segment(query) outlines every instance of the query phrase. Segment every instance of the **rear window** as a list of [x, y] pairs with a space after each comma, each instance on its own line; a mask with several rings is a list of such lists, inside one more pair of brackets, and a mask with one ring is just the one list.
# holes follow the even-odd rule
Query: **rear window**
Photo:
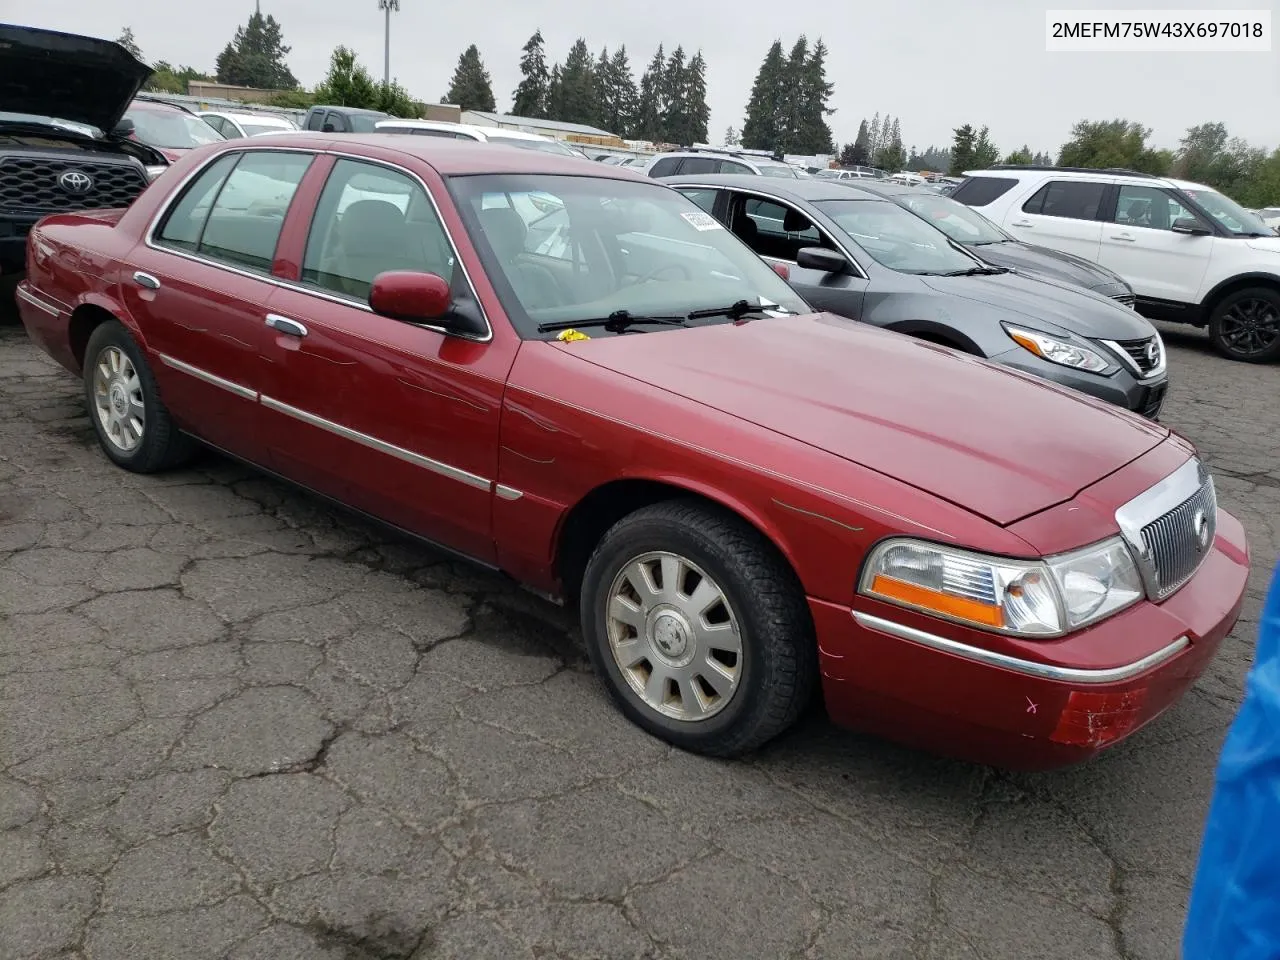
[[1092, 220], [1097, 218], [1105, 190], [1105, 184], [1074, 180], [1050, 181], [1023, 204], [1022, 210], [1028, 213], [1069, 219]]
[[650, 177], [659, 178], [675, 174], [679, 166], [681, 158], [675, 157], [668, 157], [657, 160], [649, 169], [648, 173]]
[[981, 176], [965, 178], [951, 194], [953, 199], [971, 206], [985, 206], [1006, 193], [1019, 182], [1015, 179]]

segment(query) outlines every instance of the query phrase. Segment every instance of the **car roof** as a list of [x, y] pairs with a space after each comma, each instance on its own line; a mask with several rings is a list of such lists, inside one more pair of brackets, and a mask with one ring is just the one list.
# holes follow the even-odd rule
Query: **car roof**
[[316, 104], [312, 106], [309, 110], [331, 110], [356, 115], [376, 115], [386, 118], [390, 116], [383, 111], [337, 105]]
[[414, 129], [449, 130], [456, 130], [485, 137], [493, 136], [536, 141], [549, 141], [553, 138], [518, 130], [485, 126], [447, 121], [434, 121], [406, 118], [389, 118], [376, 123], [377, 128], [386, 128], [401, 126]]
[[736, 187], [766, 193], [770, 192], [808, 202], [827, 200], [877, 200], [883, 197], [862, 188], [857, 180], [835, 180], [828, 178], [801, 178], [793, 179], [764, 177], [740, 174], [702, 174], [662, 178], [661, 182], [672, 184], [694, 184], [712, 186]]
[[[363, 146], [371, 149], [367, 156], [379, 160], [379, 153], [396, 153], [420, 159], [444, 176], [491, 174], [573, 175], [661, 184], [627, 168], [598, 163], [582, 157], [503, 146], [480, 141], [410, 136], [391, 133], [345, 133], [338, 135], [307, 131], [284, 131], [269, 135], [272, 145], [287, 144], [294, 147], [359, 155], [360, 151], [351, 148]], [[243, 140], [226, 141], [226, 150], [245, 149]]]

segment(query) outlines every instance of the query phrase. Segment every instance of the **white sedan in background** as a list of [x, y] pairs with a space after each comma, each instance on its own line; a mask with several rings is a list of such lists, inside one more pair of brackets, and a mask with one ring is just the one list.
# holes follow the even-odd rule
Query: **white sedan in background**
[[196, 111], [197, 115], [227, 139], [237, 139], [276, 133], [298, 131], [298, 126], [287, 118], [275, 115], [255, 113], [236, 113], [220, 111]]

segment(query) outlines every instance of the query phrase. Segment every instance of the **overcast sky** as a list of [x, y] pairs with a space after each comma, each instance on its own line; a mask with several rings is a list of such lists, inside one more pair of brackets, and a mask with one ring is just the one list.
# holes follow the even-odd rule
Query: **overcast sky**
[[[659, 44], [702, 50], [708, 62], [712, 141], [719, 142], [727, 126], [740, 127], [754, 75], [774, 38], [789, 48], [799, 34], [823, 37], [831, 51], [827, 75], [835, 85], [831, 123], [837, 143], [853, 139], [860, 120], [877, 112], [899, 115], [905, 146], [949, 145], [953, 128], [963, 123], [989, 124], [994, 141], [1005, 152], [1022, 145], [1055, 152], [1077, 119], [1131, 118], [1153, 128], [1156, 145], [1174, 147], [1187, 125], [1220, 119], [1233, 134], [1270, 148], [1280, 145], [1280, 61], [1275, 53], [1231, 54], [1188, 53], [1046, 53], [1044, 9], [1142, 8], [1135, 4], [1055, 0], [1047, 5], [1020, 0], [883, 0], [877, 3], [781, 3], [776, 0], [682, 0], [671, 7], [641, 0], [599, 3], [586, 0], [403, 0], [392, 20], [391, 72], [416, 98], [434, 101], [443, 96], [461, 50], [475, 42], [491, 75], [499, 110], [510, 109], [521, 47], [536, 28], [543, 30], [550, 62], [562, 59], [576, 36], [584, 35], [593, 53], [625, 43], [637, 78]], [[211, 71], [216, 55], [253, 10], [253, 0], [54, 0], [43, 3], [0, 0], [7, 21], [113, 38], [129, 24], [148, 61], [165, 60]], [[340, 42], [352, 47], [376, 79], [383, 71], [383, 19], [375, 0], [262, 0], [262, 8], [280, 21], [291, 52], [287, 63], [304, 86], [323, 78], [331, 50]], [[1204, 9], [1270, 8], [1257, 0], [1162, 0], [1161, 8]]]

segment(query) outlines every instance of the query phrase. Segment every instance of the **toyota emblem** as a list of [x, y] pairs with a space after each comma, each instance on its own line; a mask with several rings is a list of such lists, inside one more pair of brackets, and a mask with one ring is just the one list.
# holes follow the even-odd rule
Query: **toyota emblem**
[[93, 185], [93, 178], [78, 170], [67, 170], [58, 177], [58, 184], [65, 193], [74, 196], [84, 196], [90, 191]]
[[1199, 553], [1204, 553], [1209, 545], [1210, 533], [1208, 517], [1203, 509], [1198, 509], [1193, 518], [1192, 525], [1196, 548]]

